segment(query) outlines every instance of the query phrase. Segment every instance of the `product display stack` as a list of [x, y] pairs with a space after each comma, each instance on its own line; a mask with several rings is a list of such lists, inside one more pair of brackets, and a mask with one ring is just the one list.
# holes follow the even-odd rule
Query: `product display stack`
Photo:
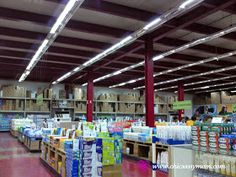
[[46, 132], [51, 132], [43, 138], [42, 153], [41, 157], [44, 163], [48, 164], [48, 166], [54, 169], [59, 174], [63, 177], [99, 177], [103, 176], [110, 177], [110, 176], [121, 177], [122, 149], [122, 137], [123, 133], [121, 128], [118, 128], [112, 125], [107, 126], [107, 123], [94, 123], [84, 122], [78, 124], [77, 128], [82, 130], [62, 128], [54, 128], [50, 131], [48, 128]]
[[198, 177], [204, 176], [209, 177], [213, 176], [216, 177], [220, 177], [227, 176], [236, 177], [236, 133], [235, 129], [234, 124], [230, 123], [198, 123], [192, 127], [192, 140], [194, 155], [194, 164], [201, 168], [195, 170], [193, 176]]
[[204, 151], [208, 151], [214, 153], [216, 153], [220, 151], [223, 152], [228, 153], [235, 148], [236, 142], [236, 135], [234, 127], [234, 124], [229, 124], [223, 123], [219, 124], [209, 123], [199, 123], [192, 127], [192, 143], [195, 148], [198, 148]]
[[83, 137], [76, 139], [73, 140], [73, 149], [67, 149], [66, 152], [66, 172], [67, 170], [66, 176], [69, 177], [101, 177], [102, 175], [102, 154], [103, 156], [102, 149], [102, 140], [98, 138], [94, 139], [90, 139], [82, 138]]

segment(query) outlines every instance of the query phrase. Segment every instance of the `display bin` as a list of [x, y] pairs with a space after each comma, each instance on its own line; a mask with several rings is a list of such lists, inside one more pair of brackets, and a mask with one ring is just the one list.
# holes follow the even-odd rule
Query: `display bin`
[[19, 142], [23, 143], [24, 141], [24, 136], [22, 132], [18, 132], [18, 138]]
[[24, 144], [29, 151], [41, 151], [41, 146], [42, 138], [35, 138], [29, 137], [24, 135]]
[[[124, 139], [123, 142], [123, 154], [127, 156], [134, 157], [136, 159], [140, 159], [150, 161], [152, 161], [152, 144], [150, 143], [145, 143]], [[158, 152], [167, 151], [169, 147], [170, 146], [166, 144], [156, 143], [156, 151]], [[127, 148], [129, 148], [129, 153], [127, 153]]]
[[53, 146], [52, 145], [45, 142], [42, 142], [42, 153], [40, 158], [44, 165], [51, 169], [56, 176], [62, 177], [66, 177], [66, 155], [64, 150], [57, 148]]
[[11, 130], [10, 132], [13, 137], [17, 138], [18, 136], [18, 131], [14, 130]]

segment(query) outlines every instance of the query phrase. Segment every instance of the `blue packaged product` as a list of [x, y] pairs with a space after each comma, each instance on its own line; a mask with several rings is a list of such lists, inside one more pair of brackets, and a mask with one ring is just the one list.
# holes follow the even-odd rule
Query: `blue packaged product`
[[94, 140], [88, 141], [84, 140], [80, 140], [79, 145], [79, 149], [82, 150], [86, 150], [90, 151], [94, 148], [92, 147], [95, 147], [96, 143]]

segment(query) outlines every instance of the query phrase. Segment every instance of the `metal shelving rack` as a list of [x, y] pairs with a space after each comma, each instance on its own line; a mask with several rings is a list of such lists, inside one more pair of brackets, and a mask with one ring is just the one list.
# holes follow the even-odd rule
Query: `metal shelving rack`
[[[103, 100], [94, 100], [94, 116], [97, 117], [103, 115], [111, 115], [118, 116], [125, 115], [134, 117], [140, 117], [145, 115], [145, 113], [143, 112], [119, 112], [118, 109], [118, 104], [123, 104], [121, 103], [128, 104], [135, 104], [135, 111], [137, 111], [136, 109], [136, 105], [144, 105], [146, 104], [142, 101], [121, 101]], [[73, 106], [71, 107], [64, 107], [60, 109], [73, 109], [73, 114], [72, 118], [76, 117], [76, 115], [86, 115], [86, 110], [80, 110], [76, 109], [76, 103], [79, 102], [84, 103], [86, 108], [86, 100], [68, 99], [56, 99], [44, 98], [43, 101], [49, 101], [49, 111], [40, 111], [26, 110], [26, 102], [29, 100], [36, 100], [36, 98], [20, 97], [0, 97], [0, 99], [7, 100], [24, 100], [24, 109], [22, 110], [0, 110], [0, 113], [24, 113], [24, 117], [28, 114], [52, 114], [52, 109], [54, 109], [52, 106], [52, 102], [55, 101], [68, 101], [73, 102]], [[116, 111], [112, 112], [104, 112], [98, 111], [98, 104], [100, 104], [101, 103], [114, 103]], [[167, 108], [166, 112], [162, 113], [155, 113], [155, 116], [165, 116], [167, 120], [169, 116], [169, 111], [171, 111], [167, 105], [171, 105], [171, 103], [169, 103], [155, 102], [155, 105], [163, 105], [167, 106]]]

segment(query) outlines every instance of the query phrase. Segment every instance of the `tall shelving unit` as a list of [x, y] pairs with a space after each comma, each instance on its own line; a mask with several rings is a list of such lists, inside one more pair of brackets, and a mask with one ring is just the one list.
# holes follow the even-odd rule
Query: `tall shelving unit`
[[[52, 89], [49, 93], [49, 88], [41, 91], [46, 98], [39, 99], [30, 97], [35, 97], [35, 92], [32, 92], [23, 88], [19, 88], [21, 92], [14, 92], [14, 86], [12, 91], [11, 89], [5, 93], [5, 97], [0, 97], [0, 116], [1, 114], [0, 121], [5, 123], [4, 116], [9, 114], [16, 115], [21, 115], [17, 117], [27, 117], [29, 114], [31, 118], [35, 118], [39, 117], [41, 119], [50, 117], [54, 117], [56, 115], [65, 114], [69, 113], [72, 120], [79, 119], [86, 119], [86, 110], [87, 102], [85, 99], [85, 91], [78, 92], [74, 91], [71, 95], [78, 99], [62, 99], [67, 96], [64, 90], [59, 90], [59, 96], [56, 92], [52, 96]], [[93, 114], [95, 119], [109, 118], [113, 118], [124, 119], [122, 118], [134, 119], [145, 118], [145, 97], [140, 95], [136, 93], [129, 92], [124, 94], [123, 92], [111, 93], [107, 92], [99, 94], [101, 95], [96, 95], [94, 101], [94, 107]], [[155, 103], [154, 107], [155, 113], [155, 119], [156, 121], [160, 119], [162, 120], [169, 121], [170, 113], [172, 105], [168, 96], [160, 96], [156, 94], [154, 100], [155, 98]], [[55, 99], [55, 95], [62, 98], [59, 99]], [[75, 95], [78, 93], [82, 93], [81, 96]], [[41, 101], [41, 104], [36, 104], [39, 102]], [[172, 98], [173, 101], [176, 98]], [[68, 118], [65, 120], [71, 120]]]
[[[73, 113], [72, 117], [74, 118], [76, 114], [81, 115], [86, 114], [86, 100], [65, 99], [52, 99], [44, 98], [43, 100], [44, 102], [48, 102], [48, 110], [33, 110], [27, 107], [28, 102], [35, 103], [36, 105], [36, 98], [26, 98], [20, 97], [22, 98], [16, 97], [1, 97], [0, 100], [8, 100], [23, 101], [23, 106], [21, 110], [7, 109], [2, 109], [1, 108], [0, 113], [23, 113], [25, 118], [28, 114], [52, 114], [52, 110], [55, 109], [72, 109]], [[97, 117], [105, 114], [108, 115], [120, 116], [125, 115], [134, 117], [143, 116], [145, 115], [145, 111], [143, 108], [143, 112], [139, 111], [137, 111], [137, 106], [138, 106], [142, 105], [144, 109], [146, 103], [139, 101], [134, 102], [126, 101], [116, 101], [98, 100], [94, 100], [94, 116]], [[114, 108], [113, 111], [102, 111], [99, 109], [99, 105], [105, 103], [112, 104]], [[134, 107], [133, 111], [119, 111], [118, 107], [119, 108], [120, 104], [128, 104], [134, 106]], [[53, 106], [53, 102], [59, 102], [61, 101], [70, 102], [70, 106], [61, 107], [57, 106]], [[166, 112], [160, 113], [155, 113], [155, 116], [162, 116], [160, 115], [167, 117], [168, 115], [167, 109]], [[167, 105], [167, 103], [155, 103], [155, 107], [157, 105], [163, 106], [161, 105]], [[80, 104], [80, 107], [78, 107], [78, 104]]]

